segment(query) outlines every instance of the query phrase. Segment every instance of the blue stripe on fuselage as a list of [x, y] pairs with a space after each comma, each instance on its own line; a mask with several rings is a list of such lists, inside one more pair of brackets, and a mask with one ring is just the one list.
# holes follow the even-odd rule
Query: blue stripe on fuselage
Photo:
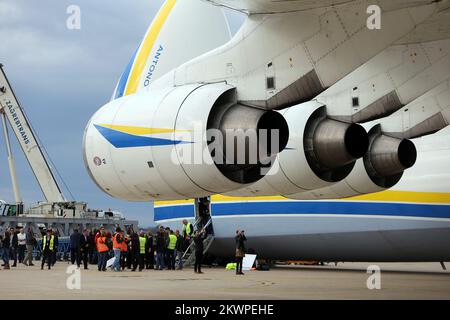
[[[351, 215], [386, 216], [417, 217], [430, 218], [450, 218], [450, 205], [424, 204], [396, 203], [379, 202], [333, 201], [279, 201], [269, 202], [252, 202], [212, 203], [212, 216], [250, 215], [283, 214], [322, 214]], [[156, 207], [154, 221], [190, 217], [194, 217], [194, 212], [193, 205], [180, 205], [176, 206]]]
[[115, 130], [98, 125], [94, 125], [95, 127], [105, 139], [115, 147], [118, 148], [146, 147], [149, 146], [160, 146], [173, 145], [183, 143], [191, 143], [189, 142], [182, 142], [184, 141], [166, 139], [134, 135]]
[[132, 67], [139, 48], [139, 45], [138, 47], [130, 60], [120, 78], [114, 99], [118, 99], [118, 98], [122, 97], [125, 91], [129, 76]]

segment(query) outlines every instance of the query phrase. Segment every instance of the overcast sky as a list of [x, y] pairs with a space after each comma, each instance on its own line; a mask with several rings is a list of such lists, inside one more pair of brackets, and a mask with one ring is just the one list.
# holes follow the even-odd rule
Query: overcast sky
[[[122, 72], [157, 11], [164, 1], [160, 0], [128, 0], [118, 1], [96, 0], [42, 0], [38, 1], [22, 0], [0, 0], [0, 63], [4, 64], [9, 79], [37, 134], [76, 200], [88, 202], [91, 208], [121, 210], [128, 218], [139, 219], [143, 226], [150, 225], [153, 217], [152, 203], [135, 203], [114, 199], [100, 191], [90, 179], [84, 167], [81, 148], [83, 131], [87, 122], [94, 112], [110, 99], [118, 78]], [[43, 199], [40, 189], [11, 131], [20, 188], [25, 203], [29, 205]], [[14, 202], [2, 133], [0, 133], [0, 199], [10, 202]], [[66, 21], [69, 16], [66, 12], [68, 5], [78, 5], [81, 9], [81, 30], [67, 30]], [[243, 20], [243, 16], [227, 12], [232, 31], [236, 32]], [[68, 191], [64, 188], [65, 197], [71, 197]]]

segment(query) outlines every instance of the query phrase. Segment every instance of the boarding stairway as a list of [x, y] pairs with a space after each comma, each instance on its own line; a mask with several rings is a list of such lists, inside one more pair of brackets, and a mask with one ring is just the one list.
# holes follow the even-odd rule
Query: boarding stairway
[[[185, 266], [191, 266], [194, 264], [195, 260], [195, 245], [193, 240], [191, 238], [191, 241], [189, 245], [185, 251], [182, 257], [184, 267]], [[207, 237], [203, 240], [204, 248], [203, 254], [205, 255], [208, 251], [212, 244], [214, 240], [214, 235], [212, 231], [211, 233], [207, 233]], [[202, 227], [206, 230], [212, 230], [212, 228], [207, 228], [211, 226], [212, 226], [212, 218], [210, 217], [208, 221]], [[193, 226], [195, 231], [200, 226], [202, 219], [198, 217]]]

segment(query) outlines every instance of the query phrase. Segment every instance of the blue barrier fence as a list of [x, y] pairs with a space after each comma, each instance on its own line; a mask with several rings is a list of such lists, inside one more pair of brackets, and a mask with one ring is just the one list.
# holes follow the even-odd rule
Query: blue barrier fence
[[[70, 238], [68, 237], [62, 237], [58, 239], [58, 245], [56, 254], [57, 260], [68, 260], [70, 255]], [[42, 253], [42, 239], [40, 239], [39, 241], [38, 239], [38, 244], [34, 247], [33, 251], [33, 255], [36, 260], [40, 260]]]

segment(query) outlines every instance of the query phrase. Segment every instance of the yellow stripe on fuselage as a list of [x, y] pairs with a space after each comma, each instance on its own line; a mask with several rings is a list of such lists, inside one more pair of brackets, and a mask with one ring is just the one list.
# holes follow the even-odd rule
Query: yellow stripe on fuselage
[[[399, 202], [422, 203], [433, 203], [450, 204], [450, 193], [419, 192], [386, 190], [381, 192], [357, 196], [344, 199], [323, 199], [330, 201], [363, 201], [386, 202]], [[229, 202], [252, 201], [277, 201], [292, 200], [281, 196], [244, 197], [233, 197], [221, 195], [214, 195], [212, 198], [212, 202]], [[156, 201], [154, 206], [162, 206], [182, 204], [193, 204], [195, 201], [187, 199], [188, 200], [162, 201]]]
[[175, 132], [173, 129], [157, 128], [144, 127], [136, 126], [110, 125], [104, 124], [100, 124], [100, 126], [118, 131], [125, 133], [136, 135], [147, 135], [151, 134], [170, 133]]
[[389, 190], [381, 192], [363, 195], [358, 196], [342, 200], [370, 201], [391, 202], [399, 202], [422, 203], [433, 203], [450, 204], [450, 193], [424, 192], [402, 191]]
[[146, 65], [151, 52], [154, 46], [156, 40], [163, 26], [174, 6], [177, 0], [167, 0], [162, 7], [157, 16], [151, 25], [142, 44], [138, 54], [135, 60], [127, 85], [124, 96], [125, 95], [136, 93], [139, 83], [141, 76]]
[[[246, 201], [261, 201], [265, 200], [266, 201], [289, 200], [287, 198], [280, 196], [254, 197], [235, 197], [220, 195], [214, 195], [210, 198], [212, 202], [230, 202], [235, 201], [233, 202]], [[191, 199], [185, 199], [183, 200], [177, 200], [161, 201], [157, 201], [155, 202], [155, 206], [169, 205], [186, 204], [193, 204], [195, 200]]]

